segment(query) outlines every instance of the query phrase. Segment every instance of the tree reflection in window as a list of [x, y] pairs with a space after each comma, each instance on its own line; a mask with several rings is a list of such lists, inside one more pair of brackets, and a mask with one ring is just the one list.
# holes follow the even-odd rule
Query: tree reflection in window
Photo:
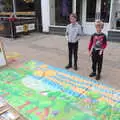
[[[24, 11], [25, 12], [30, 11], [34, 11], [34, 1], [30, 0], [30, 2], [28, 2], [28, 0], [27, 1], [21, 0], [16, 0], [16, 8], [17, 12], [21, 12]], [[22, 6], [22, 7], [21, 8], [21, 6]]]
[[12, 0], [0, 0], [0, 12], [12, 12], [13, 11], [13, 7]]

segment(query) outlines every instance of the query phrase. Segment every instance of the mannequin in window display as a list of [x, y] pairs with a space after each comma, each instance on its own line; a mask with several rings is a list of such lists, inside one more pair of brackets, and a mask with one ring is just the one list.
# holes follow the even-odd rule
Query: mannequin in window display
[[69, 11], [68, 7], [69, 3], [68, 5], [68, 0], [62, 0], [62, 6], [61, 7], [62, 11], [61, 9], [62, 13], [61, 14], [65, 21], [66, 20], [67, 20], [69, 15]]
[[69, 15], [72, 11], [72, 0], [56, 0], [55, 3], [55, 9], [56, 13], [55, 11], [56, 15], [55, 18], [56, 16], [56, 23], [57, 25], [61, 25], [66, 26], [66, 24], [68, 24]]
[[68, 0], [63, 0], [62, 3], [62, 16], [68, 16], [69, 12], [68, 11]]

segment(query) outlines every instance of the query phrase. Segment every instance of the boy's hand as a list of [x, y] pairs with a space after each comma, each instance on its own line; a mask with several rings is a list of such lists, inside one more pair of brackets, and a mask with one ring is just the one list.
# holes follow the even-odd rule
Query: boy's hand
[[65, 37], [68, 42], [68, 36], [66, 35]]
[[91, 50], [90, 52], [89, 50], [89, 56], [93, 55], [92, 54]]

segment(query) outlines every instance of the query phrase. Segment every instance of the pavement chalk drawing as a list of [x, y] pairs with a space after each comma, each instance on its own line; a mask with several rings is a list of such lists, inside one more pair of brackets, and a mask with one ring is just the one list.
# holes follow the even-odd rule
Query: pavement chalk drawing
[[41, 62], [33, 61], [29, 61], [24, 64], [19, 66], [14, 69], [7, 69], [3, 71], [0, 72], [0, 96], [4, 97], [8, 102], [10, 104], [23, 115], [30, 120], [120, 120], [120, 91], [115, 90], [112, 88], [108, 86], [103, 84], [87, 78], [65, 70], [63, 69], [53, 67], [45, 64]]

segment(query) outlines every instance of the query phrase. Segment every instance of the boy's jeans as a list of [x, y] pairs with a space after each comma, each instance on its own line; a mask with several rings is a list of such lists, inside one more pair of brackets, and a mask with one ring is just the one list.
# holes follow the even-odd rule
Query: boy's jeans
[[69, 65], [72, 66], [72, 55], [74, 55], [74, 65], [77, 66], [78, 54], [78, 42], [74, 43], [70, 43], [69, 41], [68, 45], [69, 53]]
[[100, 51], [98, 50], [94, 50], [93, 48], [92, 57], [92, 68], [94, 73], [96, 73], [96, 69], [99, 71], [97, 71], [100, 76], [102, 68], [103, 60], [103, 54], [101, 55], [99, 55]]

